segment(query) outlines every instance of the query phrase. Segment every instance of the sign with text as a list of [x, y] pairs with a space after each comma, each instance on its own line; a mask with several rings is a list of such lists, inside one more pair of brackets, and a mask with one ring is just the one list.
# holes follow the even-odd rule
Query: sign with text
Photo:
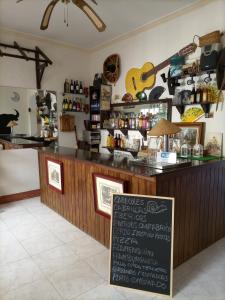
[[128, 288], [141, 290], [172, 297], [172, 281], [173, 259], [173, 233], [174, 211], [174, 198], [125, 194], [113, 194], [113, 200], [111, 226], [111, 241], [110, 250], [111, 254], [110, 265], [110, 284]]

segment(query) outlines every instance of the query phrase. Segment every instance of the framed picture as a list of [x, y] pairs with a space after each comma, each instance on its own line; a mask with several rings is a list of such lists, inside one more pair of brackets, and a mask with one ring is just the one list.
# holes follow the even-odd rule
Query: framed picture
[[59, 161], [55, 160], [51, 158], [46, 158], [46, 164], [47, 180], [48, 186], [52, 189], [62, 194], [63, 194], [64, 190], [63, 191], [64, 186], [63, 185], [64, 181], [63, 174], [63, 163]]
[[100, 108], [101, 110], [105, 110], [109, 111], [111, 109], [110, 105], [111, 103], [112, 91], [112, 87], [111, 85], [107, 85], [103, 84], [101, 85], [100, 94]]
[[124, 191], [125, 181], [117, 179], [114, 178], [109, 176], [105, 176], [101, 174], [93, 173], [94, 198], [95, 206], [95, 211], [99, 214], [109, 218], [111, 217], [112, 201], [113, 197], [113, 193], [124, 193]]
[[215, 156], [222, 157], [222, 148], [223, 134], [218, 132], [210, 133], [210, 132], [206, 134], [205, 145], [205, 149], [207, 150], [207, 154], [210, 155]]
[[174, 135], [174, 139], [179, 139], [180, 141], [180, 146], [185, 142], [189, 144], [192, 148], [195, 144], [200, 144], [204, 145], [204, 137], [205, 123], [203, 122], [175, 122], [174, 124], [181, 128], [181, 131]]

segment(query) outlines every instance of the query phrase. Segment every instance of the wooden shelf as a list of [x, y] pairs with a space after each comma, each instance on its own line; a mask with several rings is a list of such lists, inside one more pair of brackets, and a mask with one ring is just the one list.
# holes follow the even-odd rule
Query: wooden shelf
[[79, 113], [86, 113], [84, 111], [70, 110], [63, 110], [62, 113], [74, 112]]
[[75, 96], [73, 97], [80, 96], [85, 96], [85, 98], [89, 98], [84, 94], [70, 93], [64, 93], [63, 91], [62, 95], [65, 96]]
[[147, 131], [151, 130], [149, 129], [137, 129], [121, 128], [110, 129], [106, 128], [102, 128], [100, 129], [107, 130], [113, 137], [114, 135], [114, 131], [117, 130], [121, 131], [122, 134], [126, 136], [128, 135], [128, 131], [139, 131], [141, 135], [142, 135], [145, 140], [146, 140], [147, 136]]
[[171, 101], [170, 97], [169, 99], [160, 99], [152, 101], [153, 100], [149, 101], [137, 101], [129, 102], [117, 103], [113, 103], [111, 104], [111, 108], [118, 107], [135, 106], [140, 105], [144, 105], [149, 104], [149, 105], [153, 104], [168, 103], [166, 102]]
[[206, 115], [207, 114], [211, 111], [210, 110], [211, 104], [214, 104], [211, 102], [202, 102], [198, 103], [186, 104], [176, 105], [172, 105], [175, 106], [180, 114], [183, 114], [185, 110], [185, 106], [190, 106], [201, 105], [202, 108]]

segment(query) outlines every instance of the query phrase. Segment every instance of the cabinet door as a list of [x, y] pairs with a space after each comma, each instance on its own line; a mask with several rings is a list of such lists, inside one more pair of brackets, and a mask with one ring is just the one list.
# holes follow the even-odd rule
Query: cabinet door
[[63, 132], [74, 131], [75, 121], [75, 120], [74, 116], [66, 115], [64, 115], [60, 117], [60, 130]]

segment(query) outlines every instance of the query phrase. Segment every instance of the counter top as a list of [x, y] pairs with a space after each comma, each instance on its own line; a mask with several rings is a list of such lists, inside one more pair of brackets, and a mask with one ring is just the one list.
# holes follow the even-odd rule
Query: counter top
[[0, 141], [6, 142], [16, 146], [16, 145], [20, 146], [37, 147], [43, 146], [43, 143], [41, 141], [31, 140], [27, 139], [30, 137], [20, 137], [5, 135], [0, 135]]
[[115, 159], [113, 155], [107, 154], [103, 154], [91, 152], [84, 150], [76, 150], [71, 148], [61, 147], [54, 148], [48, 147], [43, 147], [38, 149], [39, 152], [43, 152], [47, 154], [56, 156], [56, 159], [60, 159], [60, 157], [72, 160], [78, 160], [101, 165], [121, 170], [122, 171], [132, 173], [136, 175], [147, 177], [154, 176], [186, 169], [187, 168], [191, 168], [210, 164], [217, 163], [222, 159], [218, 159], [205, 162], [206, 161], [196, 161], [198, 160], [191, 161], [191, 165], [184, 167], [174, 168], [163, 170], [158, 169], [131, 163], [127, 158], [123, 158]]

